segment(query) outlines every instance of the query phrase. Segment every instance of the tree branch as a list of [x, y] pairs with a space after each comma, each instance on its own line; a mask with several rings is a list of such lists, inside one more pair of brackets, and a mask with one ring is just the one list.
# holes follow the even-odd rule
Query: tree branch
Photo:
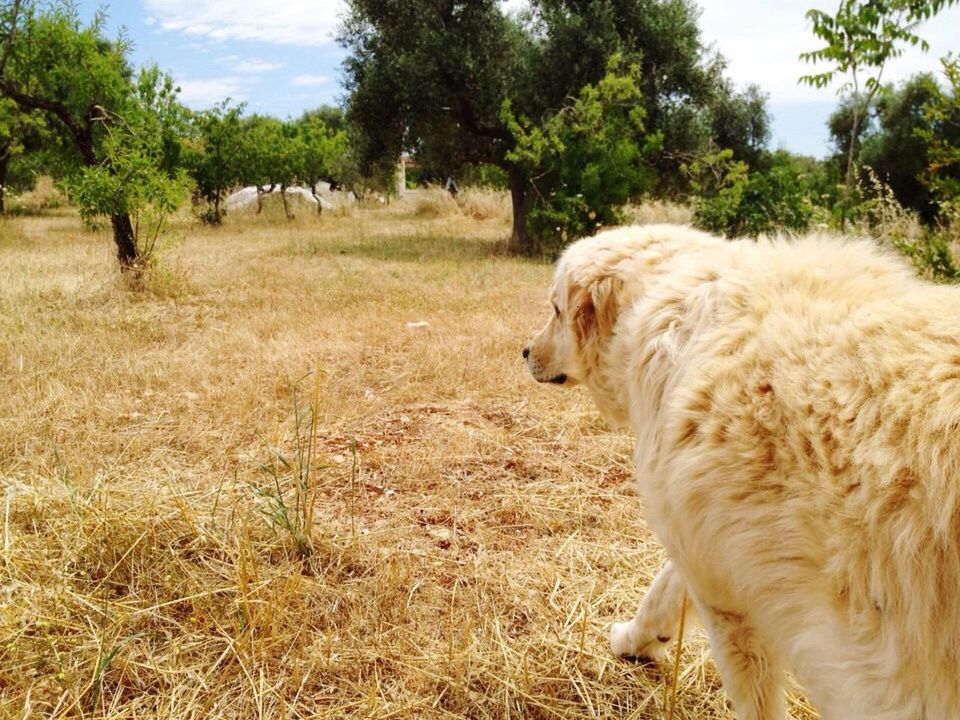
[[512, 140], [512, 136], [506, 128], [500, 125], [486, 122], [478, 121], [472, 105], [465, 95], [457, 94], [456, 100], [461, 118], [468, 131], [475, 135], [483, 137], [508, 141]]
[[2, 55], [0, 58], [0, 77], [2, 77], [4, 72], [16, 31], [20, 0], [14, 0], [11, 12], [11, 18], [10, 31], [5, 40]]
[[79, 124], [71, 115], [68, 108], [62, 103], [22, 92], [14, 83], [0, 77], [0, 93], [13, 100], [23, 109], [44, 111], [53, 115], [67, 128], [74, 140], [85, 164], [90, 165], [96, 164], [96, 159], [93, 152], [92, 131], [91, 124], [93, 120], [100, 119], [100, 111], [95, 115], [92, 108], [84, 125]]
[[25, 93], [20, 91], [15, 84], [0, 77], [0, 93], [15, 101], [22, 108], [28, 110], [42, 110], [53, 114], [74, 133], [80, 128], [71, 116], [66, 106], [61, 103]]

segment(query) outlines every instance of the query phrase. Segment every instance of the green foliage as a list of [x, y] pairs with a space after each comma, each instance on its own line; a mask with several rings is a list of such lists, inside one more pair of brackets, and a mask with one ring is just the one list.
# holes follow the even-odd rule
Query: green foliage
[[894, 245], [911, 260], [921, 275], [940, 282], [960, 283], [960, 266], [954, 256], [949, 239], [941, 232], [931, 232], [919, 239], [899, 238], [894, 240]]
[[329, 108], [322, 111], [308, 111], [298, 120], [281, 121], [275, 118], [255, 115], [242, 120], [242, 139], [239, 152], [239, 182], [257, 187], [259, 198], [279, 187], [289, 217], [285, 193], [286, 188], [300, 183], [311, 188], [317, 201], [318, 213], [323, 209], [315, 188], [322, 180], [335, 184], [349, 175], [349, 151], [346, 131], [326, 124], [331, 121], [337, 124], [336, 116]]
[[725, 149], [709, 153], [684, 166], [697, 196], [694, 219], [695, 224], [703, 229], [732, 237], [755, 236], [783, 229], [802, 232], [809, 226], [814, 212], [809, 183], [799, 162], [788, 153], [780, 151], [773, 155], [769, 169], [750, 173], [745, 162], [733, 160], [732, 150]]
[[334, 184], [342, 181], [348, 173], [350, 158], [348, 135], [343, 125], [342, 116], [332, 115], [329, 109], [325, 112], [315, 111], [304, 113], [297, 124], [297, 130], [302, 146], [303, 158], [300, 173], [305, 183], [314, 189], [321, 180]]
[[293, 154], [287, 145], [289, 136], [281, 120], [266, 116], [254, 115], [241, 120], [240, 143], [237, 152], [237, 182], [246, 185], [253, 185], [268, 191], [279, 185], [292, 184], [297, 170], [292, 165]]
[[[251, 156], [259, 159], [260, 173], [258, 188], [258, 197], [260, 193], [261, 183], [270, 187], [279, 187], [286, 217], [291, 220], [292, 216], [287, 200], [286, 189], [295, 184], [303, 177], [306, 158], [305, 146], [299, 135], [297, 126], [292, 121], [281, 121], [271, 118], [261, 118], [253, 127], [251, 132], [245, 132], [241, 153], [242, 159]], [[241, 161], [241, 182], [247, 182], [245, 175], [245, 162]]]
[[920, 180], [933, 196], [946, 216], [956, 222], [960, 221], [960, 59], [950, 55], [941, 60], [949, 89], [945, 92], [940, 90], [927, 99], [922, 108], [924, 126], [915, 129], [915, 133], [926, 146], [927, 167], [921, 172]]
[[105, 133], [99, 149], [104, 161], [97, 165], [80, 167], [66, 176], [63, 183], [70, 197], [78, 206], [82, 218], [88, 223], [101, 216], [131, 215], [139, 259], [143, 262], [149, 261], [166, 219], [187, 197], [193, 184], [179, 165], [180, 137], [186, 124], [186, 110], [176, 101], [178, 91], [169, 75], [162, 75], [156, 67], [143, 69], [138, 77], [133, 97], [125, 104], [124, 114], [108, 114], [102, 120]]
[[3, 198], [7, 189], [22, 190], [31, 188], [41, 166], [34, 161], [39, 153], [45, 135], [48, 131], [43, 116], [21, 110], [17, 103], [8, 98], [0, 97], [0, 212], [4, 211]]
[[[514, 206], [513, 249], [533, 253], [538, 243], [526, 233], [527, 209], [555, 211], [566, 219], [596, 210], [593, 200], [570, 204], [574, 191], [563, 201], [543, 199], [537, 158], [553, 157], [556, 168], [557, 130], [546, 127], [560, 110], [578, 101], [582, 88], [599, 86], [614, 55], [639, 66], [637, 111], [642, 110], [646, 134], [660, 138], [659, 147], [644, 154], [645, 186], [654, 181], [662, 190], [677, 189], [678, 158], [700, 150], [715, 131], [727, 134], [730, 144], [749, 148], [765, 135], [765, 112], [759, 97], [735, 96], [722, 77], [722, 61], [703, 47], [697, 26], [697, 7], [689, 0], [538, 0], [525, 12], [509, 16], [497, 0], [352, 0], [339, 39], [349, 52], [345, 63], [349, 119], [355, 131], [353, 140], [360, 173], [389, 172], [403, 152], [412, 152], [433, 177], [455, 176], [464, 165], [496, 165], [506, 174]], [[609, 164], [623, 167], [626, 149], [607, 138], [594, 143], [563, 137], [564, 152], [581, 152], [580, 160], [594, 157], [602, 148], [621, 155]], [[543, 222], [536, 227], [556, 234], [557, 223]], [[588, 175], [573, 184], [598, 187]], [[611, 189], [622, 196], [617, 181]], [[633, 177], [625, 185], [638, 185]], [[557, 169], [555, 175], [573, 171]]]
[[754, 84], [741, 93], [736, 93], [730, 82], [723, 82], [722, 91], [718, 91], [710, 104], [711, 126], [711, 142], [717, 147], [731, 149], [734, 159], [745, 162], [752, 169], [758, 169], [765, 161], [767, 154], [766, 148], [770, 135], [770, 120], [766, 110], [766, 95]]
[[209, 204], [207, 210], [200, 218], [212, 224], [221, 224], [223, 212], [221, 204], [228, 189], [241, 181], [243, 173], [243, 126], [240, 119], [244, 105], [234, 105], [227, 99], [208, 110], [194, 114], [191, 125], [190, 135], [183, 148], [183, 164], [192, 179], [201, 198]]
[[535, 193], [530, 215], [531, 227], [541, 250], [554, 251], [571, 239], [596, 232], [600, 227], [621, 222], [620, 206], [632, 197], [640, 195], [652, 185], [653, 176], [647, 158], [660, 147], [662, 136], [645, 132], [639, 65], [620, 67], [620, 58], [614, 57], [606, 74], [597, 84], [584, 86], [575, 100], [540, 124], [515, 116], [508, 100], [504, 105], [500, 118], [515, 139], [515, 145], [506, 155], [506, 159], [520, 168], [531, 178]]
[[66, 175], [73, 166], [97, 164], [101, 160], [97, 151], [106, 134], [105, 113], [123, 114], [134, 95], [133, 73], [126, 59], [130, 44], [123, 36], [109, 41], [104, 34], [104, 15], [99, 11], [86, 26], [80, 21], [78, 9], [73, 2], [64, 0], [47, 4], [27, 2], [23, 5], [5, 76], [0, 83], [0, 90], [23, 110], [45, 114], [74, 152], [61, 155], [62, 165], [51, 169], [57, 174]]
[[829, 86], [838, 76], [848, 75], [849, 79], [842, 83], [838, 92], [847, 95], [851, 116], [844, 183], [844, 197], [841, 227], [845, 224], [849, 195], [855, 183], [855, 161], [861, 123], [874, 96], [881, 88], [880, 80], [887, 61], [900, 55], [906, 45], [918, 45], [926, 50], [929, 46], [916, 32], [919, 25], [956, 0], [842, 0], [835, 16], [813, 8], [806, 14], [812, 23], [813, 33], [826, 44], [816, 50], [801, 53], [800, 58], [806, 62], [827, 64], [827, 70], [802, 76], [799, 81], [818, 88]]
[[503, 169], [495, 165], [483, 163], [466, 167], [461, 176], [462, 184], [501, 189], [506, 189], [508, 186], [508, 178]]
[[957, 0], [842, 0], [836, 14], [832, 15], [816, 9], [809, 10], [806, 17], [812, 22], [812, 32], [826, 44], [822, 48], [800, 54], [800, 58], [807, 62], [833, 65], [825, 71], [802, 76], [800, 81], [816, 87], [826, 87], [840, 75], [850, 74], [850, 78], [839, 89], [840, 94], [851, 90], [856, 94], [860, 92], [860, 69], [869, 68], [876, 70], [877, 75], [868, 75], [863, 86], [867, 92], [874, 92], [880, 87], [879, 74], [888, 59], [900, 57], [906, 44], [928, 49], [928, 43], [915, 33], [917, 27], [945, 7], [954, 4]]
[[[64, 179], [85, 218], [109, 214], [122, 268], [139, 267], [144, 246], [154, 244], [165, 216], [187, 185], [178, 171], [182, 110], [176, 100], [176, 87], [154, 67], [143, 71], [136, 80], [128, 62], [129, 43], [122, 35], [113, 41], [104, 36], [104, 13], [99, 11], [88, 25], [81, 22], [77, 5], [69, 0], [56, 0], [46, 3], [29, 0], [23, 3], [11, 41], [6, 73], [0, 79], [0, 93], [15, 102], [21, 112], [41, 114], [54, 135], [47, 143], [47, 172]], [[1, 11], [8, 26], [13, 26], [12, 7], [8, 6]]]
[[[937, 215], [937, 206], [934, 198], [920, 178], [928, 166], [928, 147], [938, 133], [949, 128], [937, 128], [925, 117], [924, 106], [939, 99], [943, 92], [931, 74], [921, 74], [913, 77], [897, 88], [886, 86], [879, 91], [870, 112], [866, 115], [858, 133], [856, 159], [857, 165], [869, 167], [892, 191], [901, 205], [917, 212], [925, 223], [932, 223]], [[845, 102], [831, 116], [829, 124], [832, 138], [840, 160], [848, 154], [853, 113], [850, 104]], [[852, 215], [856, 214], [856, 192], [851, 191]]]
[[[921, 221], [930, 226], [945, 220], [944, 203], [956, 197], [960, 188], [960, 162], [950, 160], [950, 149], [960, 147], [960, 107], [958, 101], [956, 60], [943, 59], [948, 87], [945, 91], [931, 74], [918, 74], [897, 87], [887, 86], [879, 91], [872, 107], [858, 130], [856, 160], [861, 169], [857, 174], [858, 183], [850, 190], [849, 218], [856, 221], [876, 198], [877, 185], [869, 175], [873, 172], [881, 182], [881, 190], [890, 189], [901, 206], [918, 214]], [[849, 152], [853, 112], [851, 102], [845, 102], [831, 115], [829, 126], [838, 153], [829, 164], [840, 163]]]

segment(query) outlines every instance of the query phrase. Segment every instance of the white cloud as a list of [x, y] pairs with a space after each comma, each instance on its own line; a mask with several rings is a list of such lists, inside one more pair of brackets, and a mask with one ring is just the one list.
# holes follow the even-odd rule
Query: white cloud
[[243, 58], [236, 54], [230, 54], [215, 58], [214, 63], [222, 65], [229, 65], [232, 71], [240, 75], [250, 76], [267, 73], [285, 67], [284, 63], [265, 60], [257, 58]]
[[[816, 49], [821, 43], [813, 34], [804, 13], [811, 8], [811, 0], [786, 0], [759, 4], [752, 0], [698, 0], [703, 11], [700, 21], [703, 41], [715, 44], [716, 48], [729, 62], [727, 75], [740, 87], [754, 82], [771, 95], [772, 100], [782, 102], [815, 102], [833, 98], [834, 87], [819, 90], [798, 84], [797, 80], [801, 75], [814, 72], [819, 67], [803, 63], [798, 59], [801, 52]], [[908, 48], [902, 57], [889, 61], [883, 79], [897, 82], [919, 71], [938, 71], [940, 58], [955, 44], [956, 27], [960, 26], [960, 6], [943, 11], [932, 21], [919, 27], [918, 33], [930, 42], [930, 52], [925, 54], [917, 48]], [[821, 2], [821, 8], [832, 11], [834, 6]]]
[[290, 80], [290, 84], [296, 86], [315, 86], [324, 85], [331, 82], [331, 78], [327, 75], [309, 74], [302, 74], [294, 77]]
[[339, 0], [285, 0], [281, 3], [267, 4], [260, 0], [231, 0], [230, 4], [217, 0], [145, 0], [146, 8], [164, 30], [181, 32], [220, 41], [233, 40], [250, 40], [289, 45], [316, 46], [332, 43], [343, 5]]
[[[284, 0], [280, 3], [267, 4], [260, 0], [232, 0], [228, 3], [218, 0], [143, 0], [152, 20], [165, 30], [182, 32], [219, 41], [236, 40], [253, 40], [287, 45], [314, 46], [326, 45], [334, 42], [336, 32], [346, 8], [345, 0]], [[504, 9], [513, 12], [529, 5], [529, 0], [499, 0]]]
[[280, 69], [284, 67], [283, 63], [265, 61], [260, 59], [250, 58], [251, 59], [238, 60], [233, 63], [232, 67], [235, 72], [245, 75], [253, 75], [265, 73]]
[[229, 97], [236, 101], [241, 101], [245, 99], [243, 79], [236, 77], [221, 77], [223, 78], [178, 80], [177, 84], [181, 90], [179, 98], [184, 104], [194, 109], [206, 109]]

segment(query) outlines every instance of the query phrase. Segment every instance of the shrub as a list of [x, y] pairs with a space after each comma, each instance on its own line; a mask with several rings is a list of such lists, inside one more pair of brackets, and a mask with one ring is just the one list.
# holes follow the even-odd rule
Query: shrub
[[694, 224], [703, 229], [729, 236], [754, 236], [779, 230], [803, 231], [808, 228], [814, 213], [811, 191], [802, 172], [788, 153], [781, 151], [774, 154], [769, 169], [750, 173], [745, 163], [732, 160], [732, 152], [727, 149], [705, 155], [684, 167], [698, 196], [695, 202]]
[[662, 135], [646, 131], [639, 65], [624, 64], [618, 55], [610, 60], [607, 73], [597, 84], [584, 86], [573, 101], [550, 117], [543, 125], [514, 114], [509, 102], [505, 102], [501, 112], [501, 120], [516, 141], [514, 147], [506, 153], [507, 160], [522, 168], [531, 178], [532, 193], [529, 220], [530, 230], [537, 243], [537, 249], [548, 254], [556, 253], [570, 240], [597, 232], [601, 227], [622, 222], [621, 208], [628, 200], [649, 190], [655, 178], [648, 159], [662, 145]]
[[907, 209], [898, 201], [892, 188], [881, 180], [871, 168], [865, 166], [864, 175], [867, 181], [867, 187], [861, 180], [855, 188], [857, 194], [868, 198], [852, 208], [851, 217], [857, 217], [856, 230], [869, 234], [880, 242], [894, 247], [909, 258], [920, 275], [939, 282], [960, 282], [960, 265], [958, 261], [960, 245], [957, 231], [960, 227], [960, 208], [953, 209], [948, 202], [942, 209], [939, 224], [932, 228], [921, 224], [919, 215], [915, 210]]

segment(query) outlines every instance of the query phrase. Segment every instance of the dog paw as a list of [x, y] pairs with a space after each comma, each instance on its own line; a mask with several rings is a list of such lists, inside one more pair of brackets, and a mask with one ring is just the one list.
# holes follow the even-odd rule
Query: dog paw
[[628, 657], [646, 661], [661, 662], [665, 659], [667, 643], [669, 638], [658, 636], [646, 638], [644, 633], [635, 627], [635, 621], [616, 622], [611, 625], [610, 632], [610, 649], [616, 657]]
[[636, 656], [639, 649], [636, 645], [636, 640], [632, 631], [633, 622], [616, 622], [612, 624], [609, 637], [611, 650], [616, 657], [627, 657]]

